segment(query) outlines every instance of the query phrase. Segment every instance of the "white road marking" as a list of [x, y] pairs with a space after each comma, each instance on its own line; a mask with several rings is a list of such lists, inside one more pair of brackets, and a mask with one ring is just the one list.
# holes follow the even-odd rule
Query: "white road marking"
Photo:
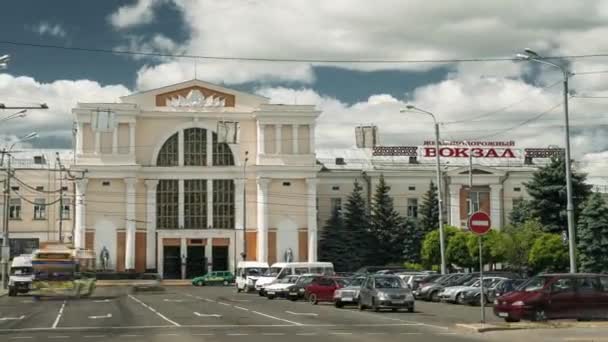
[[403, 335], [420, 335], [423, 333], [413, 332], [404, 332], [399, 334]]
[[281, 321], [295, 325], [300, 326], [304, 324], [302, 324], [297, 322], [291, 321], [273, 316], [256, 311], [250, 311], [252, 312], [259, 315], [269, 318]]
[[229, 336], [246, 336], [249, 334], [245, 333], [229, 333], [225, 335]]
[[57, 326], [63, 313], [64, 309], [66, 305], [67, 301], [64, 300], [56, 318], [52, 326], [52, 327], [54, 330]]
[[216, 334], [208, 333], [203, 333], [199, 334], [192, 334], [192, 336], [213, 336]]
[[164, 299], [164, 302], [180, 302], [180, 303], [184, 301], [185, 300], [179, 299]]
[[448, 327], [430, 324], [418, 322], [416, 321], [411, 321], [394, 318], [388, 317], [385, 315], [378, 315], [370, 313], [361, 312], [359, 311], [343, 310], [343, 312], [349, 312], [355, 314], [364, 315], [369, 317], [371, 315], [378, 318], [383, 319], [391, 320], [401, 322], [410, 325], [416, 325], [430, 327], [444, 330], [448, 330], [449, 328]]
[[445, 333], [436, 333], [436, 335], [455, 335], [458, 333], [452, 332], [449, 332]]
[[289, 311], [285, 311], [286, 313], [294, 315], [309, 316], [318, 316], [318, 314], [314, 313], [300, 313]]
[[237, 306], [236, 305], [232, 307], [234, 307], [234, 308], [245, 311], [249, 311], [249, 309], [243, 307]]
[[296, 335], [301, 336], [314, 336], [318, 334], [316, 333], [296, 333]]
[[11, 337], [11, 339], [31, 339], [34, 337], [30, 336], [18, 336], [14, 337]]
[[286, 334], [284, 333], [262, 333], [262, 335], [269, 336], [282, 336]]
[[109, 313], [105, 315], [95, 316], [88, 316], [89, 319], [100, 319], [111, 318], [113, 314]]
[[108, 299], [105, 299], [101, 300], [95, 300], [92, 302], [98, 303], [102, 303], [109, 302], [112, 300]]
[[34, 301], [32, 300], [22, 300], [21, 303], [34, 303]]
[[231, 301], [242, 302], [251, 302], [251, 300], [245, 299], [231, 299]]
[[195, 315], [201, 317], [214, 317], [218, 318], [222, 317], [222, 315], [216, 314], [202, 314], [198, 312], [194, 312]]
[[143, 306], [147, 308], [151, 311], [153, 312], [166, 321], [170, 323], [175, 326], [179, 327], [181, 325], [171, 320], [150, 306], [144, 303], [140, 300], [133, 296], [129, 294], [128, 296], [132, 299], [139, 303]]
[[231, 304], [223, 302], [217, 302], [220, 304], [226, 306], [231, 306]]
[[179, 334], [156, 334], [159, 336], [179, 336]]
[[49, 339], [57, 339], [61, 338], [63, 339], [70, 338], [70, 336], [48, 336]]
[[144, 335], [136, 335], [128, 334], [125, 334], [121, 335], [118, 336], [122, 337], [140, 337]]
[[0, 318], [0, 321], [13, 320], [21, 320], [25, 318], [25, 315], [21, 315], [23, 316], [15, 317], [4, 317]]
[[330, 334], [335, 335], [352, 335], [352, 332], [330, 332]]
[[369, 332], [365, 334], [369, 335], [384, 335], [387, 333], [381, 332]]
[[[217, 301], [206, 298], [201, 298], [204, 300], [208, 302], [212, 302], [214, 303]], [[200, 297], [199, 299], [201, 299]]]
[[86, 335], [82, 337], [86, 338], [102, 338], [106, 336], [104, 335]]

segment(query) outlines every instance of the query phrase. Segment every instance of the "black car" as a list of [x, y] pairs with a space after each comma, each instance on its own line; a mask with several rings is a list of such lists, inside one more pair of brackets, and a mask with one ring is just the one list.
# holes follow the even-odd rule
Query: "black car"
[[[484, 289], [484, 292], [486, 295], [484, 302], [489, 304], [493, 302], [496, 298], [506, 293], [516, 290], [526, 280], [520, 279], [506, 279], [496, 284], [493, 288]], [[463, 295], [463, 302], [470, 305], [480, 305], [480, 289], [466, 291]]]
[[306, 274], [301, 276], [295, 284], [289, 288], [289, 292], [287, 294], [287, 298], [293, 301], [296, 301], [305, 297], [305, 290], [306, 286], [310, 285], [315, 279], [320, 277], [320, 275], [314, 274]]

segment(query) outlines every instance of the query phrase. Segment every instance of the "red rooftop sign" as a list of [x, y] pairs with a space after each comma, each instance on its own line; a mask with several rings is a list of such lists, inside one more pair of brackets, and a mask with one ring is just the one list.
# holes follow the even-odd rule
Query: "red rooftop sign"
[[[462, 158], [468, 158], [470, 153], [475, 158], [516, 158], [516, 154], [514, 150], [515, 142], [513, 141], [472, 141], [468, 143], [464, 141], [444, 141], [439, 148], [439, 154], [441, 157]], [[435, 141], [431, 140], [425, 140], [422, 149], [422, 157], [434, 157], [437, 155], [437, 151], [435, 147]]]

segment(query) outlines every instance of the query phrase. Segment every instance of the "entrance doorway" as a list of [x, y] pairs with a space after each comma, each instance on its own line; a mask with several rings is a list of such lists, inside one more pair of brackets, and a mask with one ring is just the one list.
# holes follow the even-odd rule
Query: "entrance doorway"
[[163, 279], [181, 279], [181, 271], [180, 250], [180, 246], [163, 246]]
[[229, 246], [212, 246], [212, 263], [213, 271], [228, 271], [228, 251]]
[[188, 246], [187, 249], [186, 274], [186, 278], [189, 279], [206, 274], [207, 272], [207, 259], [205, 256], [205, 245], [199, 245], [197, 246]]

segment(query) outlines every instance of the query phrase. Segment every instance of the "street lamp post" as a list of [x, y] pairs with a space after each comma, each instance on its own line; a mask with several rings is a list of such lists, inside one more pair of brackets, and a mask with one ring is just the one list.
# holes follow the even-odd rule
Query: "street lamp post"
[[563, 91], [564, 109], [565, 131], [565, 170], [566, 176], [567, 214], [567, 223], [569, 242], [570, 273], [577, 273], [575, 253], [575, 235], [574, 214], [572, 182], [571, 165], [571, 159], [569, 125], [569, 119], [568, 96], [569, 90], [568, 79], [571, 74], [564, 66], [545, 60], [537, 53], [530, 49], [524, 49], [525, 53], [516, 54], [517, 59], [548, 65], [560, 69], [563, 76]]
[[246, 209], [247, 205], [246, 198], [246, 189], [247, 183], [246, 172], [246, 168], [248, 160], [248, 151], [245, 151], [245, 157], [243, 165], [243, 195], [242, 193], [243, 199], [243, 215], [242, 219], [243, 223], [243, 244], [242, 257], [243, 261], [246, 261], [247, 252], [246, 231]]
[[405, 110], [401, 110], [401, 112], [413, 111], [429, 115], [432, 117], [434, 123], [435, 135], [435, 143], [436, 171], [437, 193], [439, 228], [440, 251], [441, 263], [441, 274], [446, 274], [447, 272], [446, 268], [445, 249], [445, 240], [443, 224], [442, 192], [442, 179], [440, 165], [439, 143], [440, 139], [439, 126], [434, 114], [411, 105], [407, 105]]

